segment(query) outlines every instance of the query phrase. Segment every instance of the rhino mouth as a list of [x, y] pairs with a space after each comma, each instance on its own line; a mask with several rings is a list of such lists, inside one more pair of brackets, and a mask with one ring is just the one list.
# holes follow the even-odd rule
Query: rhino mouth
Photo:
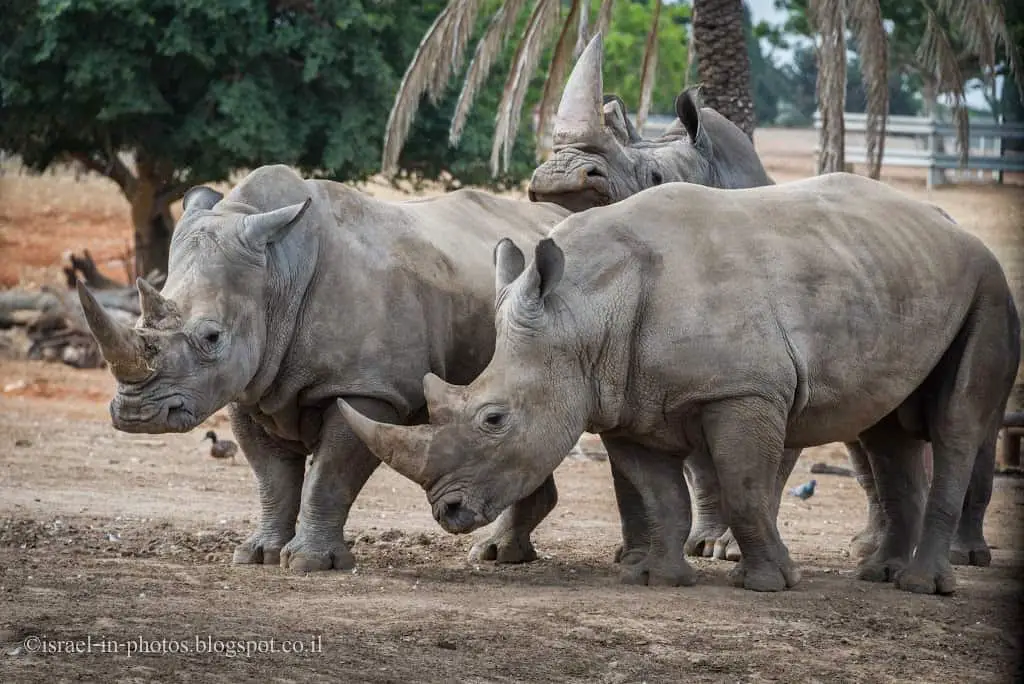
[[594, 207], [605, 206], [612, 203], [609, 194], [593, 188], [587, 188], [581, 190], [566, 192], [554, 192], [548, 193], [531, 190], [528, 193], [530, 201], [554, 203], [574, 213], [581, 212]]
[[475, 506], [471, 505], [463, 495], [458, 493], [450, 493], [437, 498], [432, 504], [432, 512], [435, 519], [444, 530], [452, 534], [467, 534], [490, 523], [491, 519], [483, 512], [477, 510]]
[[182, 396], [174, 395], [158, 401], [146, 402], [131, 401], [118, 394], [110, 403], [110, 414], [114, 428], [122, 432], [155, 434], [174, 432], [189, 432], [201, 422]]

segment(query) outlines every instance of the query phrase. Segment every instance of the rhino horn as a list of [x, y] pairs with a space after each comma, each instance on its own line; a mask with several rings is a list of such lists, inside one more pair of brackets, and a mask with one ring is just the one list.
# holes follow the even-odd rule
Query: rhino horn
[[425, 488], [431, 484], [427, 471], [428, 450], [437, 427], [429, 425], [403, 426], [378, 422], [365, 416], [340, 397], [337, 402], [340, 411], [352, 430], [374, 455], [402, 475]]
[[176, 310], [173, 303], [162, 296], [155, 287], [143, 278], [138, 277], [136, 283], [140, 296], [140, 306], [143, 320], [145, 325], [153, 325], [175, 314]]
[[555, 118], [553, 132], [554, 142], [559, 143], [573, 142], [596, 134], [603, 130], [603, 79], [602, 72], [603, 50], [603, 38], [599, 31], [591, 40], [575, 64], [564, 91]]
[[79, 281], [77, 288], [79, 297], [87, 323], [115, 377], [121, 382], [140, 382], [152, 373], [145, 359], [143, 341], [135, 330], [111, 318], [84, 284]]

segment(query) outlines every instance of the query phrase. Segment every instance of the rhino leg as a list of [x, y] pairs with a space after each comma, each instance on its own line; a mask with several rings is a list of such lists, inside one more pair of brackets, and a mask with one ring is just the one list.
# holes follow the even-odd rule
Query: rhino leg
[[[627, 566], [634, 566], [645, 562], [649, 551], [650, 541], [650, 530], [642, 496], [622, 468], [621, 464], [613, 458], [609, 457], [609, 461], [621, 524], [622, 542], [615, 551], [614, 562]], [[614, 440], [601, 436], [606, 451], [622, 448], [616, 444], [610, 445]]]
[[979, 451], [972, 472], [972, 476], [964, 502], [956, 534], [951, 546], [950, 560], [953, 565], [964, 565], [987, 566], [991, 564], [991, 552], [984, 538], [983, 529], [984, 516], [991, 497], [995, 465], [996, 440], [986, 442]]
[[924, 443], [912, 437], [900, 427], [894, 415], [891, 415], [861, 435], [858, 453], [867, 455], [878, 505], [882, 511], [879, 517], [881, 524], [876, 539], [876, 546], [858, 565], [858, 577], [863, 580], [878, 582], [894, 581], [909, 563], [919, 536], [924, 511], [927, 486], [923, 457]]
[[874, 475], [868, 453], [859, 442], [846, 443], [849, 461], [857, 481], [864, 490], [867, 500], [867, 514], [868, 520], [866, 526], [852, 538], [850, 550], [851, 556], [857, 559], [864, 559], [872, 555], [878, 548], [884, 533], [885, 521], [883, 510], [878, 498]]
[[[785, 449], [783, 453], [775, 485], [775, 495], [772, 501], [772, 511], [773, 519], [777, 521], [779, 510], [788, 479], [801, 453], [801, 449]], [[730, 528], [715, 541], [713, 557], [720, 560], [737, 561], [741, 560], [742, 556], [739, 546]]]
[[469, 558], [470, 562], [487, 561], [494, 561], [498, 563], [522, 563], [535, 561], [538, 557], [530, 538], [533, 531], [557, 504], [557, 490], [553, 475], [549, 476], [540, 487], [528, 496], [506, 509], [497, 520], [495, 531], [489, 538], [475, 544], [470, 551]]
[[742, 551], [742, 558], [729, 575], [735, 585], [756, 591], [780, 591], [799, 583], [800, 574], [780, 536], [772, 514], [776, 483], [781, 465], [788, 407], [761, 397], [745, 397], [720, 401], [705, 407], [702, 419], [705, 438], [721, 483], [721, 489], [729, 524]]
[[299, 510], [305, 467], [305, 456], [286, 449], [269, 437], [264, 430], [247, 415], [232, 405], [229, 410], [233, 433], [253, 470], [256, 480], [261, 509], [260, 521], [255, 531], [234, 550], [233, 559], [234, 564], [252, 564], [279, 565], [282, 547], [293, 538]]
[[696, 518], [684, 547], [686, 555], [700, 557], [724, 557], [715, 554], [717, 540], [722, 539], [728, 547], [727, 533], [731, 538], [722, 507], [720, 482], [710, 454], [704, 449], [697, 448], [689, 455], [684, 466], [685, 479], [692, 491], [696, 512]]
[[[297, 530], [295, 535], [281, 552], [281, 566], [298, 572], [352, 569], [356, 562], [344, 539], [344, 528], [349, 511], [356, 497], [380, 462], [354, 434], [333, 401], [327, 405], [322, 418], [321, 438], [305, 480]], [[350, 399], [350, 403], [365, 415], [381, 422], [397, 422], [397, 414], [391, 406], [379, 401], [364, 399]]]
[[[624, 540], [620, 577], [623, 583], [669, 586], [689, 586], [696, 583], [696, 572], [686, 559], [683, 547], [690, 530], [691, 518], [689, 491], [681, 474], [682, 462], [678, 455], [653, 450], [624, 440], [606, 439], [605, 443], [610, 461], [621, 479], [628, 483], [637, 496], [626, 500], [630, 505], [628, 516], [623, 518], [624, 537], [634, 534], [635, 530], [626, 528], [627, 521], [631, 524], [644, 520], [648, 542], [645, 554], [637, 553], [638, 542]], [[644, 511], [640, 514], [635, 507], [638, 499]]]

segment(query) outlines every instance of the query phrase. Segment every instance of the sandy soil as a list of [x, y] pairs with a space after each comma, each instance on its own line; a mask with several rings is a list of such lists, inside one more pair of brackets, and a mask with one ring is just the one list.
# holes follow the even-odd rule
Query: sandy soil
[[[990, 568], [957, 568], [958, 592], [950, 597], [918, 596], [854, 579], [846, 545], [864, 521], [864, 496], [853, 479], [819, 474], [817, 494], [806, 502], [787, 496], [780, 514], [780, 531], [805, 574], [798, 587], [778, 595], [755, 594], [728, 586], [726, 561], [695, 561], [701, 579], [696, 587], [669, 589], [620, 586], [610, 557], [620, 535], [607, 463], [569, 459], [556, 471], [561, 503], [536, 533], [540, 561], [524, 566], [471, 565], [465, 559], [473, 538], [447, 535], [432, 521], [422, 491], [384, 467], [372, 477], [351, 515], [348, 531], [359, 566], [355, 572], [299, 576], [275, 568], [231, 567], [230, 553], [258, 518], [254, 481], [243, 458], [235, 465], [209, 459], [200, 440], [207, 427], [231, 436], [223, 413], [188, 435], [129, 435], [113, 431], [105, 408], [114, 384], [106, 371], [77, 371], [57, 364], [0, 362], [0, 681], [217, 681], [250, 679], [283, 682], [323, 679], [368, 682], [455, 681], [673, 682], [698, 681], [991, 682], [1021, 679], [1020, 589], [1024, 565], [1024, 480], [998, 477], [985, 526], [994, 559]], [[0, 178], [0, 286], [54, 281], [62, 252], [87, 246], [113, 277], [125, 273], [117, 260], [130, 233], [123, 202], [109, 183], [92, 178], [77, 183], [66, 176], [32, 178], [9, 174]], [[1013, 188], [959, 186], [926, 193], [922, 177], [887, 178], [909, 193], [938, 203], [997, 250], [1020, 293], [1024, 293], [1024, 202]], [[757, 137], [771, 174], [781, 181], [810, 174], [807, 139], [785, 131]], [[846, 465], [842, 449], [832, 444], [805, 452], [789, 485], [806, 482], [813, 462]], [[374, 194], [391, 194], [383, 185], [371, 185]]]

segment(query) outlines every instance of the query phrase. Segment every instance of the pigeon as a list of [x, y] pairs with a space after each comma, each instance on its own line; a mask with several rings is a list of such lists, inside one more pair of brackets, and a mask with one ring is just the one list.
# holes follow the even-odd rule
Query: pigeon
[[234, 464], [234, 459], [238, 451], [238, 445], [232, 441], [226, 440], [218, 440], [214, 431], [209, 430], [204, 437], [204, 441], [209, 438], [212, 442], [210, 449], [210, 457], [217, 459], [230, 459]]
[[789, 495], [798, 497], [803, 500], [810, 498], [814, 493], [816, 485], [816, 480], [813, 479], [809, 482], [788, 490]]

